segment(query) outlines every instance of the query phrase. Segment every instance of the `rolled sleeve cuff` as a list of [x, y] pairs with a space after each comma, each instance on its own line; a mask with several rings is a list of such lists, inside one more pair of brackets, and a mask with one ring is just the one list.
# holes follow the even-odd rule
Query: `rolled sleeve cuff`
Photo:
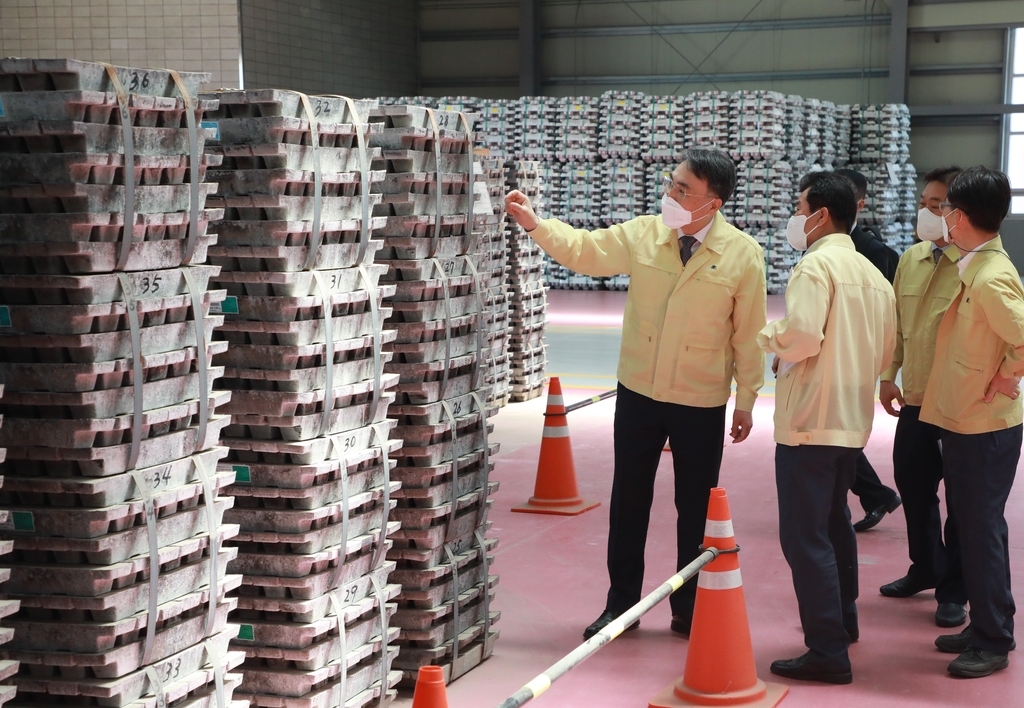
[[735, 407], [738, 410], [751, 413], [758, 394], [740, 390], [741, 391], [737, 391]]
[[880, 379], [882, 381], [894, 382], [902, 365], [894, 363], [881, 374]]

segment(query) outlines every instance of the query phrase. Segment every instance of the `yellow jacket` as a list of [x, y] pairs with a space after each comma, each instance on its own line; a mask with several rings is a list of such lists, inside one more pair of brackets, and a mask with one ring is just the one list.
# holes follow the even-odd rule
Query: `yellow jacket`
[[530, 235], [555, 260], [574, 271], [593, 276], [630, 275], [617, 378], [626, 388], [656, 400], [698, 407], [724, 406], [730, 397], [732, 378], [737, 382], [736, 409], [750, 411], [764, 380], [764, 357], [754, 339], [766, 320], [766, 290], [763, 251], [755, 240], [732, 226], [717, 212], [706, 238], [683, 268], [676, 232], [666, 227], [658, 216], [642, 216], [609, 228], [591, 231], [577, 230], [555, 219], [543, 220]]
[[931, 242], [921, 242], [908, 249], [900, 259], [893, 284], [897, 301], [897, 331], [896, 348], [891, 366], [882, 374], [881, 380], [894, 382], [898, 371], [902, 368], [902, 391], [904, 400], [908, 405], [921, 406], [934, 360], [936, 342], [939, 325], [961, 283], [957, 264], [960, 252], [954, 247], [947, 247], [936, 265], [932, 254], [933, 250]]
[[962, 276], [962, 284], [939, 325], [935, 359], [930, 377], [931, 383], [924, 397], [920, 419], [950, 431], [967, 434], [976, 434], [1009, 428], [1022, 423], [1022, 401], [997, 393], [991, 403], [984, 403], [984, 395], [996, 371], [1007, 377], [1024, 376], [1024, 289], [1017, 271], [1003, 249], [1000, 237], [996, 237], [975, 254]]
[[854, 448], [865, 446], [873, 423], [876, 382], [880, 373], [890, 364], [895, 346], [896, 311], [893, 289], [871, 262], [857, 252], [848, 234], [835, 233], [817, 240], [794, 268], [786, 293], [787, 317], [767, 325], [757, 338], [762, 349], [773, 352], [781, 359], [776, 395], [775, 442], [785, 445], [826, 445]]

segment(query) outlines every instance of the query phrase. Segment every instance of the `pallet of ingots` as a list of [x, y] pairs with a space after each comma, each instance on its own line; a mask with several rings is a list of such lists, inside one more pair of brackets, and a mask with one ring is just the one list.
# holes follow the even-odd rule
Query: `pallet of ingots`
[[5, 648], [4, 675], [20, 662], [11, 706], [57, 706], [66, 695], [85, 705], [167, 705], [228, 708], [242, 655], [226, 650], [238, 627], [226, 622], [234, 601], [226, 596], [241, 580], [226, 571], [233, 552], [222, 545], [239, 530], [222, 519], [232, 500], [221, 495], [234, 473], [215, 470], [227, 450], [214, 446], [229, 417], [216, 414], [230, 396], [211, 389], [223, 372], [211, 359], [222, 348], [210, 339], [224, 318], [212, 313], [226, 295], [207, 286], [219, 268], [202, 265], [213, 236], [206, 227], [221, 214], [204, 208], [216, 185], [206, 182], [207, 168], [220, 164], [217, 156], [203, 156], [204, 143], [214, 132], [201, 127], [202, 112], [216, 104], [195, 98], [198, 87], [209, 75], [129, 68], [68, 60], [0, 59], [0, 195], [0, 323], [0, 380], [4, 381], [0, 446], [6, 446], [0, 507], [11, 511], [0, 530], [4, 545], [13, 547], [5, 593], [20, 608], [8, 623], [16, 632]]
[[[533, 190], [534, 194], [527, 194], [530, 198], [535, 211], [540, 218], [556, 218], [567, 221], [568, 210], [567, 206], [570, 177], [570, 164], [552, 160], [534, 161], [538, 183], [531, 185], [524, 185], [524, 188]], [[544, 198], [540, 200], [539, 191], [539, 184], [544, 184]], [[518, 183], [508, 183], [507, 190], [519, 188]], [[509, 167], [515, 163], [506, 163]]]
[[[396, 287], [386, 328], [395, 332], [395, 341], [386, 346], [392, 357], [385, 370], [398, 377], [397, 400], [389, 415], [398, 424], [394, 434], [403, 440], [395, 476], [404, 483], [406, 468], [436, 468], [476, 453], [485, 472], [482, 485], [442, 504], [420, 506], [403, 504], [392, 512], [392, 519], [402, 522], [387, 557], [405, 567], [411, 564], [426, 571], [444, 563], [446, 544], [472, 543], [487, 530], [483, 522], [468, 524], [467, 515], [484, 514], [488, 504], [491, 445], [487, 418], [497, 412], [497, 406], [487, 402], [494, 390], [486, 361], [493, 351], [492, 340], [497, 332], [496, 313], [488, 298], [492, 272], [480, 270], [490, 251], [481, 247], [477, 232], [495, 224], [493, 208], [474, 209], [477, 194], [472, 154], [473, 134], [464, 114], [395, 108], [382, 112], [385, 129], [377, 140], [382, 144], [388, 169], [384, 205], [394, 208], [387, 229], [404, 217], [404, 192], [391, 186], [413, 184], [400, 178], [405, 164], [392, 158], [391, 148], [412, 128], [428, 128], [428, 139], [418, 148], [433, 157], [436, 168], [426, 190], [431, 199], [421, 204], [412, 192], [407, 195], [413, 206], [410, 216], [427, 218], [422, 235], [415, 232], [402, 249], [390, 254], [388, 279]], [[395, 665], [412, 682], [420, 665], [444, 665], [450, 681], [491, 655], [496, 634], [490, 630], [460, 637], [485, 619], [470, 612], [463, 594], [448, 603], [410, 617], [404, 610], [395, 615], [402, 651]], [[486, 579], [466, 592], [487, 597], [484, 615], [489, 617], [489, 592]], [[446, 518], [458, 523], [458, 538], [444, 533]], [[397, 602], [404, 608], [408, 603], [404, 589]], [[458, 490], [458, 472], [454, 471], [451, 487]], [[477, 615], [478, 600], [469, 601]], [[431, 651], [408, 654], [428, 646]]]
[[574, 161], [566, 163], [565, 180], [564, 185], [565, 221], [577, 228], [599, 228], [601, 224], [600, 214], [602, 193], [599, 162], [593, 161]]
[[867, 181], [867, 191], [864, 207], [858, 215], [858, 220], [864, 224], [877, 225], [891, 223], [898, 220], [900, 212], [900, 198], [904, 188], [904, 179], [900, 165], [892, 163], [869, 162], [867, 163], [850, 163], [846, 166], [863, 174]]
[[875, 161], [905, 163], [909, 157], [909, 143], [910, 121], [909, 110], [905, 104], [854, 104], [851, 108], [851, 148], [850, 161], [861, 163]]
[[520, 402], [539, 397], [547, 380], [546, 367], [546, 345], [543, 341], [543, 326], [539, 325], [530, 331], [521, 332], [510, 343], [511, 359], [511, 390], [510, 397], [513, 402]]
[[[217, 126], [218, 138], [210, 149], [224, 156], [226, 169], [213, 174], [229, 218], [217, 225], [222, 239], [211, 256], [223, 268], [216, 282], [229, 290], [222, 309], [228, 321], [219, 336], [232, 346], [216, 360], [227, 368], [221, 386], [232, 391], [233, 424], [224, 430], [223, 442], [231, 451], [221, 467], [238, 474], [231, 491], [239, 501], [228, 516], [241, 530], [232, 543], [239, 553], [230, 570], [244, 574], [238, 619], [245, 623], [235, 644], [245, 652], [239, 696], [266, 708], [295, 700], [326, 707], [348, 702], [359, 706], [388, 695], [399, 674], [389, 673], [396, 649], [387, 646], [398, 633], [387, 625], [397, 588], [388, 584], [384, 552], [391, 526], [386, 521], [396, 483], [389, 480], [387, 455], [401, 444], [388, 438], [386, 412], [396, 378], [382, 373], [386, 361], [383, 300], [390, 292], [378, 282], [386, 267], [372, 263], [383, 242], [370, 237], [386, 220], [370, 216], [380, 196], [369, 192], [385, 173], [369, 169], [381, 151], [366, 145], [375, 128], [366, 122], [376, 103], [274, 90], [218, 91], [219, 109], [206, 119]], [[320, 572], [330, 564], [347, 572]]]
[[685, 120], [683, 133], [685, 148], [716, 148], [728, 151], [729, 145], [730, 107], [731, 93], [722, 91], [695, 92], [687, 95], [684, 101], [684, 114]]
[[646, 169], [644, 161], [636, 160], [611, 159], [597, 165], [601, 190], [599, 197], [599, 216], [604, 226], [609, 226], [627, 221], [646, 212], [645, 195]]
[[568, 97], [559, 99], [561, 115], [560, 144], [557, 157], [562, 160], [591, 159], [598, 155], [598, 132], [600, 113], [600, 99], [593, 97]]
[[644, 180], [645, 187], [644, 198], [644, 206], [646, 214], [660, 214], [662, 197], [665, 191], [665, 180], [671, 178], [673, 172], [679, 163], [671, 161], [654, 161], [646, 165]]
[[783, 158], [786, 152], [785, 137], [785, 97], [779, 92], [758, 90], [756, 91], [738, 91], [730, 97], [730, 122], [729, 153], [734, 160], [764, 160], [775, 161]]
[[641, 113], [642, 119], [640, 127], [640, 157], [648, 162], [678, 162], [684, 149], [684, 141], [683, 136], [686, 112], [685, 99], [680, 96], [644, 96]]
[[836, 152], [834, 164], [838, 167], [844, 166], [849, 162], [851, 154], [851, 106], [847, 104], [840, 104], [836, 106], [836, 136], [835, 140]]
[[[16, 660], [0, 660], [0, 693], [0, 705], [7, 704], [16, 694], [16, 686], [11, 685], [11, 679], [18, 672], [19, 664]], [[20, 601], [15, 599], [0, 600], [0, 618], [5, 618], [17, 612], [20, 606]], [[8, 555], [13, 549], [13, 540], [1, 540], [0, 545], [0, 555]], [[0, 644], [6, 644], [13, 636], [13, 631], [8, 628], [0, 628]], [[10, 576], [10, 568], [0, 568], [0, 583], [6, 583]], [[0, 510], [0, 525], [8, 524], [10, 518], [10, 512], [6, 510]], [[4, 462], [5, 449], [0, 448], [0, 464]], [[4, 385], [0, 384], [0, 399], [2, 399]], [[2, 425], [2, 416], [0, 416], [0, 425]]]
[[777, 222], [766, 229], [758, 228], [756, 233], [751, 233], [761, 244], [764, 251], [767, 263], [766, 279], [769, 294], [780, 294], [784, 293], [789, 280], [790, 272], [799, 259], [800, 253], [791, 247], [786, 239], [785, 230], [786, 222]]
[[640, 132], [644, 99], [642, 93], [629, 91], [606, 91], [600, 97], [600, 124], [598, 132], [598, 152], [604, 159], [615, 157], [637, 159], [640, 154]]
[[485, 361], [485, 376], [494, 383], [490, 399], [500, 406], [507, 404], [508, 361], [506, 349], [508, 329], [508, 301], [505, 287], [508, 265], [505, 204], [504, 199], [506, 191], [504, 162], [499, 159], [477, 157], [477, 161], [482, 170], [480, 175], [487, 202], [482, 198], [477, 202], [477, 209], [485, 212], [489, 209], [491, 217], [478, 235], [478, 244], [485, 245], [491, 260], [490, 278], [486, 287], [486, 306], [492, 313], [492, 336], [491, 351]]
[[919, 205], [916, 192], [916, 184], [917, 172], [915, 167], [909, 162], [899, 166], [901, 177], [899, 196], [900, 206], [897, 219], [902, 222], [909, 222], [915, 219], [918, 211]]
[[804, 132], [804, 158], [808, 163], [818, 166], [823, 169], [830, 169], [831, 165], [823, 148], [826, 142], [823, 130], [824, 126], [824, 108], [821, 101], [811, 98], [805, 98], [804, 103], [805, 127]]
[[551, 97], [531, 96], [520, 99], [521, 108], [519, 145], [515, 153], [517, 159], [533, 160], [540, 159], [552, 159], [556, 157], [559, 145], [557, 118], [557, 99]]
[[476, 138], [476, 144], [488, 150], [489, 156], [496, 159], [510, 159], [515, 157], [521, 138], [522, 127], [521, 122], [521, 103], [517, 100], [494, 99], [494, 100], [483, 99], [480, 106], [481, 122]]
[[786, 157], [791, 163], [804, 158], [806, 124], [805, 103], [803, 97], [796, 95], [786, 95], [785, 100], [785, 123]]
[[737, 224], [764, 226], [788, 219], [791, 214], [794, 187], [790, 165], [786, 161], [771, 162], [764, 160], [744, 160], [736, 165], [737, 183], [732, 197], [723, 209], [723, 216]]

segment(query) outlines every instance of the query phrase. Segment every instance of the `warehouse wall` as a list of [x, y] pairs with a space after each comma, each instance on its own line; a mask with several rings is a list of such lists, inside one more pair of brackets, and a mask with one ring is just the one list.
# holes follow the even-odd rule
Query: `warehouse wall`
[[246, 88], [272, 87], [293, 89], [311, 93], [339, 94], [355, 97], [414, 94], [417, 88], [417, 18], [414, 0], [240, 0], [242, 36]]
[[239, 30], [237, 0], [0, 0], [0, 56], [39, 57], [43, 58], [64, 57], [132, 66], [210, 72], [212, 76], [211, 86], [237, 86], [239, 82]]

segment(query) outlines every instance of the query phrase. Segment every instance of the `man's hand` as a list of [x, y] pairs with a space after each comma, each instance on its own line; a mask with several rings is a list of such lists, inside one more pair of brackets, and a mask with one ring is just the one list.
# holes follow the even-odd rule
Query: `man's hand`
[[749, 435], [753, 426], [752, 413], [747, 411], [743, 411], [734, 409], [732, 429], [730, 434], [733, 439], [733, 443], [738, 443], [744, 441]]
[[518, 190], [514, 190], [507, 194], [505, 200], [506, 212], [513, 217], [520, 226], [527, 231], [532, 231], [539, 225], [540, 221], [533, 209], [528, 197]]
[[773, 360], [771, 369], [773, 374], [777, 376], [780, 364], [780, 360], [778, 356], [775, 356]]
[[894, 409], [892, 404], [893, 400], [897, 401], [901, 409], [906, 405], [901, 393], [900, 389], [894, 382], [882, 380], [880, 384], [879, 400], [888, 414], [895, 417], [899, 417], [899, 410]]
[[990, 383], [987, 389], [984, 399], [985, 403], [990, 403], [998, 392], [1012, 399], [1016, 400], [1020, 394], [1019, 385], [1020, 379], [1015, 377], [1004, 377], [997, 371]]

